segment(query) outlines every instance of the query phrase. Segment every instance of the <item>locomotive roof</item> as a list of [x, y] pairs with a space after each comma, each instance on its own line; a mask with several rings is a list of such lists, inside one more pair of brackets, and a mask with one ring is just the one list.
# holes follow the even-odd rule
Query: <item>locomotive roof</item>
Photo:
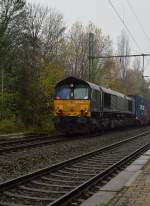
[[112, 90], [111, 89], [100, 86], [100, 87], [104, 93], [108, 93], [114, 95], [119, 96], [123, 98], [127, 95], [125, 95], [119, 92]]
[[85, 84], [91, 88], [95, 89], [100, 91], [100, 90], [99, 86], [95, 84], [81, 79], [71, 76], [69, 77], [68, 77], [61, 81], [56, 84], [56, 87], [60, 86], [66, 83], [78, 83]]
[[127, 98], [125, 99], [133, 101], [133, 98], [125, 95], [121, 93], [114, 90], [111, 90], [111, 89], [100, 86], [100, 88], [101, 88], [103, 92], [117, 96], [124, 98]]

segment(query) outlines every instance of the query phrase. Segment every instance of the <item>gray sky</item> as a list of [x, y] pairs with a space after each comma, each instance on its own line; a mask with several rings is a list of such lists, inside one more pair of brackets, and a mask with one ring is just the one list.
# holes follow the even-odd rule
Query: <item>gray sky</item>
[[[35, 3], [39, 3], [42, 5], [48, 6], [51, 8], [55, 8], [59, 11], [64, 15], [64, 19], [67, 26], [70, 27], [74, 22], [79, 21], [86, 25], [90, 20], [99, 27], [102, 28], [103, 33], [108, 34], [113, 41], [114, 48], [116, 47], [117, 37], [120, 35], [121, 31], [124, 27], [123, 25], [115, 13], [107, 0], [27, 0]], [[150, 53], [150, 21], [149, 23], [150, 17], [150, 0], [111, 0], [113, 4], [128, 27], [134, 37], [140, 48], [140, 51], [134, 43], [130, 36], [129, 37], [130, 41], [131, 53]], [[145, 75], [150, 75], [150, 57], [147, 57], [145, 63]], [[129, 2], [134, 10], [140, 23], [142, 26], [140, 27], [132, 11], [131, 11], [127, 2]], [[142, 30], [142, 29], [144, 29], [145, 35]]]

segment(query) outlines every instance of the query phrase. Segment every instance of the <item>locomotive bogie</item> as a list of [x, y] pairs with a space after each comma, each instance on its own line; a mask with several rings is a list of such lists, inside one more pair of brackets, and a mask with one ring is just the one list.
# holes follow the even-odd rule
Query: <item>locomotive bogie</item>
[[87, 117], [75, 117], [69, 116], [67, 117], [55, 117], [55, 125], [56, 129], [57, 129], [63, 133], [73, 134], [76, 133], [84, 133], [88, 131], [89, 133], [91, 129], [92, 128], [90, 128], [92, 124], [91, 123], [91, 118]]

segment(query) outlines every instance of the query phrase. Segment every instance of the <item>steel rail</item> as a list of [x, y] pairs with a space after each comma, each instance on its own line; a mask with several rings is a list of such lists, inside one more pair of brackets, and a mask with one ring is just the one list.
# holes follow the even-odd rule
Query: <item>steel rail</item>
[[[113, 149], [116, 149], [125, 144], [125, 143], [129, 143], [136, 140], [143, 136], [150, 134], [150, 130], [146, 132], [142, 133], [133, 137], [127, 139], [110, 145], [94, 151], [88, 153], [83, 155], [81, 155], [71, 159], [52, 166], [50, 167], [45, 168], [21, 177], [0, 184], [0, 192], [2, 195], [8, 190], [10, 190], [19, 186], [20, 185], [24, 185], [29, 182], [35, 180], [36, 178], [40, 178], [44, 176], [45, 175], [55, 172], [57, 173], [57, 171], [69, 165], [76, 164], [77, 164], [82, 161], [92, 157], [96, 155], [102, 154], [106, 152], [110, 152], [112, 148]], [[69, 200], [69, 203], [73, 199], [81, 194], [83, 190], [84, 190], [94, 184], [98, 181], [102, 180], [110, 174], [114, 170], [119, 167], [126, 162], [126, 163], [130, 160], [131, 162], [131, 159], [135, 158], [135, 154], [137, 156], [150, 147], [150, 143], [148, 143], [137, 149], [129, 155], [127, 157], [127, 155], [123, 158], [112, 165], [109, 166], [109, 163], [105, 170], [95, 175], [91, 178], [79, 185], [75, 188], [64, 195], [62, 197], [62, 195], [58, 198], [49, 204], [49, 206], [65, 205]], [[4, 205], [6, 204], [2, 204], [0, 201], [0, 205]], [[115, 150], [112, 151], [115, 152]]]
[[[47, 144], [53, 144], [58, 142], [62, 142], [67, 140], [70, 141], [79, 138], [87, 137], [87, 136], [86, 134], [78, 135], [72, 135], [70, 139], [68, 136], [62, 135], [55, 135], [51, 136], [47, 134], [34, 134], [30, 133], [25, 135], [27, 136], [20, 139], [17, 138], [4, 141], [0, 141], [0, 155], [2, 155], [9, 152], [15, 151], [15, 152], [21, 149], [30, 148], [34, 147], [43, 146]], [[93, 135], [89, 134], [88, 137], [92, 137], [99, 136], [99, 134], [95, 134]]]
[[68, 138], [62, 135], [52, 136], [44, 135], [40, 135], [42, 136], [35, 135], [35, 136], [31, 138], [31, 139], [27, 137], [23, 139], [17, 140], [19, 139], [15, 140], [2, 142], [0, 142], [0, 154], [6, 153], [8, 152], [15, 151], [19, 149], [23, 149], [37, 146], [41, 146], [46, 144], [50, 144], [62, 141], [68, 139]]
[[[19, 135], [15, 136], [16, 138], [11, 139], [3, 140], [0, 141], [0, 147], [2, 145], [6, 145], [10, 143], [14, 143], [27, 142], [34, 141], [36, 139], [42, 139], [44, 137], [51, 137], [47, 134], [42, 133], [44, 134], [42, 134], [38, 133], [40, 134], [36, 134], [32, 133], [34, 134], [27, 134], [21, 137], [22, 138], [17, 138], [21, 135], [17, 134]], [[56, 136], [51, 136], [54, 137], [58, 137]]]
[[77, 156], [77, 157], [69, 159], [70, 160], [64, 161], [62, 162], [49, 167], [44, 168], [36, 171], [37, 172], [30, 173], [26, 175], [22, 176], [18, 178], [16, 178], [7, 182], [7, 181], [1, 184], [0, 183], [0, 192], [2, 191], [1, 189], [4, 187], [10, 185], [8, 184], [18, 183], [19, 181], [24, 182], [24, 179], [27, 178], [27, 182], [30, 178], [36, 177], [40, 177], [39, 176], [44, 174], [48, 172], [49, 170], [52, 171], [68, 164], [75, 162], [79, 160], [93, 155], [94, 154], [101, 152], [104, 152], [115, 147], [125, 143], [133, 140], [137, 138], [145, 135], [150, 134], [150, 131], [148, 131], [140, 134], [119, 142], [111, 144], [107, 146], [105, 146], [101, 148], [85, 154]]
[[33, 137], [38, 136], [43, 135], [41, 136], [46, 135], [48, 134], [44, 133], [14, 133], [10, 134], [11, 133], [7, 134], [4, 134], [0, 135], [0, 143], [6, 142], [13, 141], [11, 142], [19, 140], [18, 138], [21, 137], [20, 141], [21, 140], [23, 140], [27, 138], [35, 138]]
[[[73, 190], [65, 195], [61, 197], [55, 201], [47, 205], [48, 206], [61, 206], [65, 205], [70, 202], [71, 202], [80, 195], [86, 190], [86, 191], [92, 187], [93, 186], [101, 182], [102, 184], [103, 182], [103, 181], [113, 174], [117, 169], [121, 170], [121, 168], [119, 167], [123, 166], [133, 160], [141, 154], [146, 151], [150, 148], [150, 143], [146, 144], [139, 149], [138, 149], [134, 152], [126, 157], [122, 159], [118, 162], [115, 164], [114, 164], [107, 169], [101, 173], [100, 173], [89, 180], [82, 184], [78, 187]], [[117, 172], [118, 174], [118, 171]]]
[[14, 140], [10, 140], [2, 142], [0, 142], [0, 155], [8, 152], [15, 151], [15, 152], [19, 150], [20, 149], [30, 148], [35, 147], [41, 146], [49, 144], [49, 145], [52, 144], [66, 141], [70, 141], [82, 138], [88, 137], [92, 137], [99, 136], [99, 134], [91, 135], [91, 134], [87, 136], [88, 135], [83, 134], [81, 135], [79, 134], [75, 136], [76, 135], [72, 135], [71, 137], [61, 134], [63, 135], [57, 135], [51, 136], [44, 134], [42, 135], [36, 135], [31, 138], [26, 137], [26, 138]]

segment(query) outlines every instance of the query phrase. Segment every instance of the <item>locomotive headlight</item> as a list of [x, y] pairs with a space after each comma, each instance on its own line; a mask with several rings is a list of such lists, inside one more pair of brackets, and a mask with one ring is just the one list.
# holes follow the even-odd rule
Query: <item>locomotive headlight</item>
[[88, 114], [88, 109], [86, 108], [80, 110], [82, 116], [87, 116]]
[[72, 82], [70, 85], [70, 88], [74, 88], [74, 84]]
[[57, 107], [56, 112], [56, 113], [60, 115], [63, 114], [63, 107]]
[[58, 111], [61, 110], [63, 111], [63, 107], [64, 106], [61, 105], [57, 106], [56, 110]]
[[87, 115], [88, 114], [88, 110], [86, 109], [84, 113]]
[[84, 111], [84, 115], [87, 116], [88, 114], [88, 110], [86, 108]]

